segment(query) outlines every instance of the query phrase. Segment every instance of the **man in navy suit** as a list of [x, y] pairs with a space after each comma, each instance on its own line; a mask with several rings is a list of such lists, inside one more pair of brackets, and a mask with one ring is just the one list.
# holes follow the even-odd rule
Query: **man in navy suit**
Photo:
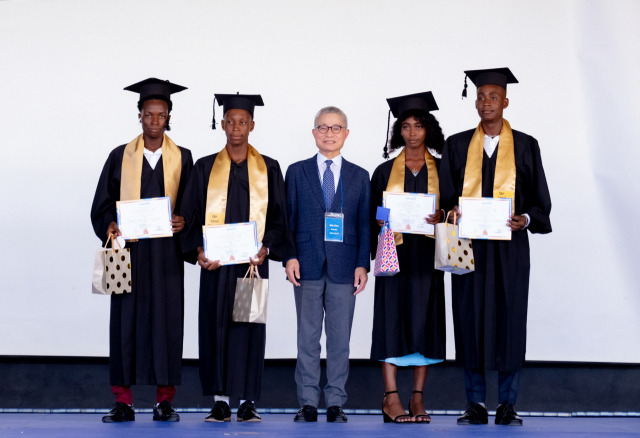
[[285, 261], [286, 273], [289, 281], [293, 284], [297, 314], [297, 339], [298, 353], [295, 377], [299, 402], [302, 407], [294, 418], [295, 422], [316, 422], [320, 393], [320, 341], [324, 318], [326, 335], [327, 381], [324, 391], [328, 422], [346, 422], [347, 418], [342, 409], [347, 397], [345, 387], [349, 370], [349, 345], [356, 295], [365, 289], [370, 265], [369, 254], [369, 223], [370, 185], [368, 172], [342, 158], [340, 152], [349, 133], [346, 115], [337, 107], [326, 107], [317, 112], [312, 133], [320, 152], [311, 158], [293, 164], [288, 168], [285, 180], [289, 221], [295, 244], [295, 253]]

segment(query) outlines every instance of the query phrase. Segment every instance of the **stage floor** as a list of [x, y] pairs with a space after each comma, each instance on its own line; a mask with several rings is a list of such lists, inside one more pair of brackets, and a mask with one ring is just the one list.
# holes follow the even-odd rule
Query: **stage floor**
[[326, 423], [324, 416], [319, 416], [318, 423], [303, 424], [293, 423], [293, 414], [262, 414], [263, 423], [236, 423], [235, 414], [231, 423], [204, 423], [204, 413], [181, 413], [181, 421], [177, 423], [165, 423], [153, 422], [151, 413], [141, 412], [136, 414], [136, 421], [122, 424], [105, 424], [101, 422], [102, 414], [68, 414], [46, 413], [41, 414], [11, 413], [0, 414], [0, 437], [83, 438], [117, 437], [122, 438], [152, 438], [230, 436], [285, 437], [316, 438], [329, 436], [352, 437], [387, 437], [401, 435], [407, 437], [429, 435], [439, 437], [568, 437], [640, 437], [640, 417], [524, 417], [523, 427], [505, 427], [492, 424], [493, 417], [489, 418], [490, 424], [482, 426], [456, 426], [456, 415], [433, 415], [431, 425], [406, 424], [384, 424], [380, 415], [349, 415], [349, 421], [345, 424]]

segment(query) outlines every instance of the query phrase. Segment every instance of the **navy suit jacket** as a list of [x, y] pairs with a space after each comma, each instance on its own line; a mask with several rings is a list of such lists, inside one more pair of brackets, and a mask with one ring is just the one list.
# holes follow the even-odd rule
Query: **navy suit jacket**
[[343, 242], [324, 242], [324, 229], [325, 203], [321, 185], [316, 154], [312, 158], [292, 164], [287, 170], [285, 181], [289, 220], [295, 251], [288, 259], [297, 258], [299, 262], [301, 280], [320, 280], [326, 262], [328, 277], [335, 283], [353, 283], [355, 269], [362, 266], [368, 271], [370, 267], [369, 250], [369, 213], [371, 192], [368, 172], [362, 168], [342, 159], [341, 176], [330, 212], [341, 212], [341, 197], [344, 216], [344, 225]]

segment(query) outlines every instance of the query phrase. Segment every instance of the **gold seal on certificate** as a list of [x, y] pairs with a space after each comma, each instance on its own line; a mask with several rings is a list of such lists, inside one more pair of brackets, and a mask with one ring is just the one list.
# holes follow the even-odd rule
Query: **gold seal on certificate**
[[225, 265], [249, 263], [249, 259], [255, 256], [258, 252], [257, 229], [256, 221], [252, 222], [203, 226], [203, 233], [205, 257], [212, 261], [219, 260], [221, 265]]
[[389, 220], [389, 227], [393, 232], [413, 234], [420, 234], [434, 236], [434, 225], [426, 223], [425, 217], [435, 213], [435, 204], [436, 198], [434, 194], [414, 193], [396, 193], [384, 191], [383, 194], [383, 206], [390, 209]]
[[170, 237], [173, 235], [171, 221], [171, 204], [170, 197], [161, 197], [137, 200], [121, 201], [116, 202], [118, 226], [125, 240], [165, 237]]
[[459, 236], [464, 238], [475, 239], [502, 240], [511, 240], [511, 230], [507, 224], [512, 212], [512, 200], [509, 198], [483, 198], [459, 197], [459, 207], [462, 215], [459, 221]]

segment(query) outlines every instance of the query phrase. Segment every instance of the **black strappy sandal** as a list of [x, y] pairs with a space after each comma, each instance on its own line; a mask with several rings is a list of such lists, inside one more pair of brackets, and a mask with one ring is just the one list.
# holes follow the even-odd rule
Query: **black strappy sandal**
[[[415, 424], [419, 424], [421, 423], [425, 424], [429, 424], [431, 420], [431, 417], [427, 414], [419, 414], [415, 416], [412, 414], [411, 405], [411, 399], [409, 402], [408, 408], [409, 416], [416, 419]], [[414, 392], [415, 393], [423, 394], [423, 391], [419, 391], [415, 390], [413, 391], [412, 392], [412, 396]], [[421, 418], [425, 418], [427, 420], [419, 421], [417, 420]]]
[[411, 423], [411, 421], [397, 421], [402, 418], [407, 418], [411, 419], [411, 415], [405, 414], [399, 415], [394, 418], [392, 418], [385, 412], [384, 407], [384, 399], [386, 399], [386, 396], [390, 394], [398, 393], [397, 389], [396, 391], [391, 391], [385, 392], [383, 401], [382, 406], [382, 411], [384, 423], [396, 423], [400, 424], [405, 423]]

